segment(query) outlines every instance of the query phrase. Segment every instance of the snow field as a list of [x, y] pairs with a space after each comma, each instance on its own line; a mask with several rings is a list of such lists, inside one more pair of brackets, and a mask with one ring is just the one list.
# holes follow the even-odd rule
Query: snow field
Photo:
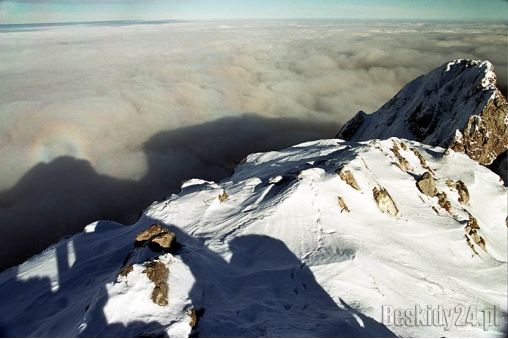
[[[458, 305], [474, 305], [480, 310], [495, 306], [506, 314], [507, 285], [506, 242], [507, 192], [496, 175], [464, 155], [406, 140], [393, 138], [359, 143], [338, 140], [322, 140], [300, 144], [278, 152], [251, 154], [232, 176], [218, 183], [195, 179], [183, 183], [181, 192], [149, 206], [137, 223], [129, 227], [103, 221], [88, 225], [83, 233], [64, 239], [41, 254], [0, 275], [4, 303], [0, 309], [5, 318], [0, 321], [0, 331], [8, 335], [33, 336], [120, 336], [161, 335], [183, 337], [195, 332], [200, 336], [315, 336], [465, 336], [480, 337], [501, 335], [502, 327], [489, 326], [486, 332], [479, 326], [383, 326], [382, 310], [386, 305], [399, 309], [412, 309], [416, 306], [453, 309]], [[155, 222], [175, 233], [181, 247], [173, 253], [159, 254], [147, 248], [134, 246], [134, 236]], [[156, 305], [151, 298], [154, 284], [144, 271], [153, 260], [161, 262], [169, 269], [167, 306]], [[438, 205], [438, 197], [429, 197], [419, 191], [415, 183], [427, 170], [433, 173], [438, 191], [446, 193], [451, 206], [450, 212]], [[478, 222], [478, 235], [484, 238], [486, 251], [475, 245], [476, 255], [467, 244], [465, 230], [471, 214]], [[399, 210], [395, 216], [382, 212], [373, 197], [373, 188], [387, 190]], [[465, 182], [471, 196], [467, 204], [459, 203], [457, 190], [446, 185], [448, 179]], [[189, 314], [193, 308], [202, 312], [196, 329], [191, 329]], [[337, 174], [351, 172], [359, 188], [355, 189]], [[118, 273], [130, 264], [133, 270], [124, 276]], [[413, 147], [424, 157], [426, 168], [414, 152]], [[407, 171], [401, 168], [402, 157], [407, 162]], [[339, 196], [347, 207], [340, 206]]]

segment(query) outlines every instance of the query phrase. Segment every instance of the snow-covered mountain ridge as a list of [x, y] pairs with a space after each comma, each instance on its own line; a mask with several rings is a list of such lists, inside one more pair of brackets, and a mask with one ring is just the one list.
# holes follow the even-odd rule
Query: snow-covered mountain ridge
[[[434, 323], [428, 318], [415, 325], [387, 323], [382, 309], [414, 310], [418, 307], [453, 311], [473, 305], [477, 311], [495, 309], [499, 318], [507, 313], [507, 193], [498, 176], [461, 153], [398, 138], [363, 142], [349, 142], [334, 139], [309, 142], [279, 151], [249, 155], [232, 176], [218, 183], [194, 179], [183, 183], [181, 192], [151, 205], [136, 224], [128, 227], [105, 221], [89, 224], [82, 233], [62, 240], [39, 255], [0, 274], [0, 334], [9, 336], [189, 336], [329, 336], [497, 336], [503, 334], [503, 318], [481, 327], [455, 321], [448, 327], [443, 319]], [[169, 232], [177, 236], [170, 250], [165, 250], [172, 238]]]
[[508, 150], [508, 104], [506, 99], [497, 87], [497, 80], [493, 65], [488, 61], [459, 59], [446, 63], [408, 83], [400, 92], [377, 111], [368, 115], [361, 110], [351, 120], [347, 122], [336, 137], [353, 141], [359, 141], [375, 139], [384, 139], [395, 136], [419, 141], [431, 145], [451, 148], [467, 154], [473, 159], [485, 165], [491, 164], [498, 156]]

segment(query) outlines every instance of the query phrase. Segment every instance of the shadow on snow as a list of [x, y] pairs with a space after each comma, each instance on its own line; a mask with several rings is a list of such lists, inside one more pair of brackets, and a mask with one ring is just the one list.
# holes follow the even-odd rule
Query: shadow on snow
[[[204, 310], [193, 335], [208, 337], [394, 337], [388, 328], [351, 307], [341, 299], [334, 301], [326, 291], [319, 285], [310, 269], [303, 263], [279, 240], [263, 235], [248, 235], [234, 238], [227, 244], [233, 256], [229, 262], [211, 250], [202, 239], [197, 239], [172, 226], [167, 228], [176, 234], [181, 247], [174, 255], [189, 267], [195, 280], [189, 294], [190, 301], [195, 308]], [[54, 251], [58, 274], [56, 279], [33, 277], [25, 280], [17, 275], [18, 266], [2, 274], [2, 283], [0, 312], [3, 316], [0, 321], [0, 335], [14, 337], [41, 336], [118, 337], [160, 337], [165, 335], [164, 329], [171, 320], [165, 324], [155, 321], [148, 322], [108, 323], [104, 310], [109, 298], [104, 285], [115, 281], [122, 266], [122, 262], [134, 249], [134, 236], [155, 221], [143, 215], [137, 227], [126, 227], [111, 222], [103, 221], [97, 223], [95, 232], [79, 234], [69, 241], [61, 241], [48, 251]], [[144, 259], [156, 257], [156, 253], [148, 250]], [[171, 285], [168, 296], [171, 302]], [[70, 248], [76, 251], [70, 256]]]
[[146, 156], [148, 171], [139, 181], [117, 179], [97, 173], [88, 161], [65, 156], [56, 159], [49, 163], [39, 163], [24, 175], [14, 187], [0, 193], [0, 271], [21, 263], [33, 255], [40, 252], [63, 236], [80, 232], [84, 226], [97, 220], [112, 220], [125, 224], [134, 224], [142, 210], [155, 200], [179, 191], [181, 182], [186, 179], [195, 178], [217, 181], [231, 174], [234, 166], [249, 153], [280, 149], [305, 141], [333, 137], [340, 125], [306, 121], [290, 118], [266, 118], [253, 114], [243, 114], [197, 125], [159, 133], [151, 137], [143, 146], [143, 151]]

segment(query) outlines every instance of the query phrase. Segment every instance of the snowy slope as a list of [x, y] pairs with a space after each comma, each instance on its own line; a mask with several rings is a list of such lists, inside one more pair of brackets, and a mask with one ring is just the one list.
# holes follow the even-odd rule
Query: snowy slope
[[497, 87], [497, 78], [492, 64], [488, 61], [458, 59], [444, 64], [428, 73], [417, 78], [409, 83], [395, 96], [374, 113], [368, 114], [361, 111], [348, 121], [336, 137], [352, 141], [363, 141], [377, 138], [384, 139], [395, 136], [419, 141], [429, 145], [448, 147], [453, 142], [455, 150], [463, 152], [483, 164], [490, 164], [500, 154], [508, 149], [508, 110], [506, 100]]
[[[396, 326], [383, 317], [383, 305], [399, 309], [442, 308], [455, 312], [473, 306], [479, 311], [497, 307], [496, 316], [500, 317], [507, 312], [507, 190], [496, 175], [463, 154], [393, 138], [359, 143], [337, 140], [324, 140], [300, 144], [281, 151], [250, 155], [231, 177], [217, 183], [195, 179], [185, 182], [180, 193], [150, 206], [135, 225], [127, 227], [103, 220], [87, 226], [84, 232], [65, 239], [24, 263], [0, 274], [0, 334], [4, 336], [187, 336], [193, 333], [202, 336], [405, 336], [500, 336], [504, 320], [500, 319], [485, 326], [454, 326], [443, 323]], [[152, 248], [135, 246], [135, 236], [156, 222], [175, 233], [180, 247], [166, 254], [155, 253]], [[154, 284], [146, 272], [157, 261], [169, 269], [167, 306], [158, 306], [151, 299]], [[445, 192], [450, 203], [449, 212], [438, 204], [438, 198], [425, 195], [417, 188], [416, 182], [426, 171], [433, 171], [438, 192]], [[381, 211], [373, 197], [373, 188], [387, 189], [398, 210], [395, 216]], [[485, 240], [485, 251], [464, 230], [472, 216], [478, 221], [477, 234]], [[447, 179], [461, 180], [467, 187], [471, 199], [465, 204], [459, 202], [459, 192]], [[341, 178], [336, 172], [350, 171], [356, 182], [358, 190]], [[197, 327], [191, 330], [191, 314], [194, 308], [200, 316]], [[118, 274], [132, 263], [132, 271], [125, 275]], [[339, 196], [346, 207], [338, 205]], [[425, 159], [423, 166], [417, 152]]]

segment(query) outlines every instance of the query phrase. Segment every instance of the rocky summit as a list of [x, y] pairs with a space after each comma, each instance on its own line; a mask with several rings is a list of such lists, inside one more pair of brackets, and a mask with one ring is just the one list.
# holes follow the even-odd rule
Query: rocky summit
[[460, 59], [449, 62], [410, 82], [395, 96], [374, 113], [370, 114], [360, 111], [344, 125], [337, 138], [354, 141], [361, 141], [373, 139], [384, 139], [394, 136], [419, 141], [425, 144], [447, 148], [463, 153], [482, 164], [487, 165], [491, 163], [508, 149], [508, 105], [506, 99], [496, 85], [496, 76], [493, 65], [489, 61], [469, 60]]

